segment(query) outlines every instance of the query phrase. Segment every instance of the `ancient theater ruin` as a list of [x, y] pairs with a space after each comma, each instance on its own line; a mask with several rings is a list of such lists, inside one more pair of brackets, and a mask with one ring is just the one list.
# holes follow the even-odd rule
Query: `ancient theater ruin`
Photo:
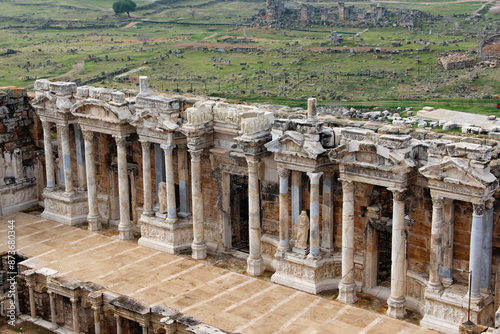
[[[388, 300], [387, 316], [403, 319], [409, 310], [419, 313], [423, 327], [454, 333], [468, 317], [468, 289], [471, 293], [470, 319], [475, 323], [492, 327], [500, 300], [495, 292], [500, 286], [497, 267], [498, 233], [497, 177], [490, 165], [495, 164], [497, 141], [493, 138], [449, 135], [426, 131], [407, 131], [400, 127], [383, 124], [378, 127], [340, 125], [317, 114], [316, 99], [310, 98], [306, 115], [280, 118], [264, 106], [239, 105], [208, 98], [171, 98], [149, 92], [146, 77], [140, 77], [140, 94], [133, 95], [114, 90], [45, 80], [35, 81], [35, 97], [31, 103], [43, 128], [44, 159], [39, 161], [45, 173], [36, 180], [43, 188], [44, 218], [67, 225], [88, 224], [88, 230], [97, 231], [108, 225], [117, 225], [120, 240], [129, 240], [139, 236], [137, 244], [174, 255], [190, 249], [193, 259], [204, 259], [208, 254], [227, 253], [247, 259], [247, 274], [259, 277], [265, 270], [274, 272], [271, 279], [275, 283], [313, 294], [338, 289], [338, 301], [355, 304], [360, 292]], [[78, 284], [48, 271], [40, 271], [27, 267], [21, 278], [29, 288], [26, 300], [31, 309], [46, 307], [56, 313], [56, 298], [70, 298], [74, 310], [69, 315], [78, 318], [78, 312], [88, 312], [95, 302], [93, 285]], [[117, 318], [133, 319], [147, 329], [146, 313], [153, 333], [171, 332], [164, 319], [166, 310], [138, 307], [122, 296], [107, 303]], [[78, 323], [78, 330], [93, 332], [100, 316], [95, 313], [95, 323]], [[468, 269], [473, 274], [469, 285]], [[48, 311], [46, 320], [53, 321]]]

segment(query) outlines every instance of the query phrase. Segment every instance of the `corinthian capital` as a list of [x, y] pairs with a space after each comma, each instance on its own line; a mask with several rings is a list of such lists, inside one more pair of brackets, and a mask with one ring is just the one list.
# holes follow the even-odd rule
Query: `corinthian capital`
[[408, 194], [407, 191], [407, 189], [387, 189], [390, 190], [393, 194], [393, 199], [396, 201], [404, 201], [406, 198]]
[[484, 211], [485, 207], [484, 203], [473, 203], [473, 209], [474, 215], [475, 215], [479, 216], [484, 214]]
[[277, 170], [277, 172], [280, 178], [288, 178], [290, 174], [290, 170], [285, 168], [278, 167]]
[[342, 189], [344, 193], [353, 193], [354, 191], [354, 182], [351, 180], [342, 179], [341, 181], [342, 183]]
[[83, 130], [82, 133], [85, 141], [92, 141], [93, 139], [93, 135], [94, 135], [93, 131]]

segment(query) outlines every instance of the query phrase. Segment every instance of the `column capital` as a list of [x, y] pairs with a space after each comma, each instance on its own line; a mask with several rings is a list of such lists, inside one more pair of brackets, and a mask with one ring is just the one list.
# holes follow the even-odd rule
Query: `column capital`
[[71, 297], [70, 300], [72, 304], [79, 302], [78, 301], [78, 297]]
[[168, 145], [162, 144], [161, 143], [160, 148], [163, 149], [165, 154], [168, 155], [172, 155], [173, 151], [173, 149], [177, 146], [173, 145]]
[[309, 176], [311, 184], [319, 184], [319, 181], [321, 177], [323, 174], [323, 172], [308, 172], [307, 175]]
[[203, 149], [198, 150], [194, 150], [190, 149], [189, 152], [191, 157], [191, 161], [192, 161], [196, 162], [201, 160], [201, 156], [203, 152]]
[[433, 207], [438, 208], [443, 208], [444, 204], [444, 198], [439, 196], [435, 196], [437, 197], [432, 197], [432, 199]]
[[340, 180], [342, 184], [342, 188], [344, 193], [353, 193], [354, 191], [354, 181], [345, 179], [338, 179]]
[[256, 158], [252, 157], [252, 159], [249, 159], [249, 157], [246, 158], [249, 171], [250, 172], [257, 173], [260, 161]]
[[93, 140], [94, 132], [92, 131], [86, 130], [82, 130], [82, 134], [84, 138], [85, 141], [89, 141], [89, 142]]
[[324, 171], [323, 175], [325, 179], [326, 178], [333, 178], [335, 173], [333, 172], [335, 171]]
[[52, 123], [46, 120], [41, 120], [43, 129], [45, 131], [50, 131], [52, 127]]
[[47, 292], [50, 298], [51, 297], [54, 295], [54, 292], [49, 290], [48, 292], [47, 290]]
[[146, 140], [140, 139], [139, 141], [141, 145], [141, 147], [143, 151], [146, 150], [150, 150], [151, 144], [152, 143]]
[[485, 206], [484, 202], [480, 202], [482, 203], [473, 203], [473, 211], [474, 215], [479, 216], [483, 215], [484, 213]]
[[125, 146], [126, 138], [126, 136], [114, 136], [116, 143], [117, 146], [121, 147]]
[[406, 199], [407, 195], [407, 189], [405, 188], [388, 188], [388, 190], [392, 192], [393, 196], [393, 199], [396, 201], [403, 201]]
[[492, 198], [488, 199], [485, 203], [486, 209], [489, 210], [493, 209], [494, 207], [494, 206], [496, 199]]
[[69, 133], [69, 125], [67, 124], [57, 124], [57, 127], [58, 131], [61, 131], [61, 134], [66, 135], [70, 134]]
[[277, 172], [280, 178], [288, 178], [290, 174], [290, 169], [282, 168], [283, 167], [278, 167], [277, 170]]

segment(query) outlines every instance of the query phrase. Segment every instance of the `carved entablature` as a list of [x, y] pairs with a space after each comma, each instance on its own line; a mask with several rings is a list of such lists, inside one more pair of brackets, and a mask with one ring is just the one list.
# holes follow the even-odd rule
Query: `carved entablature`
[[78, 118], [98, 120], [105, 123], [120, 124], [127, 124], [132, 115], [129, 109], [126, 105], [121, 107], [115, 107], [103, 101], [90, 98], [79, 101], [71, 107], [70, 111], [74, 116]]
[[274, 120], [274, 114], [271, 112], [262, 111], [255, 108], [254, 110], [241, 113], [241, 121], [240, 123], [242, 136], [251, 136], [265, 132], [268, 133]]
[[206, 102], [197, 102], [194, 107], [189, 108], [185, 110], [188, 125], [196, 126], [200, 126], [213, 121], [213, 112], [212, 110], [215, 103], [212, 101], [208, 101]]
[[174, 99], [161, 96], [149, 96], [145, 97], [137, 96], [136, 99], [136, 108], [148, 109], [152, 111], [156, 111], [159, 113], [168, 113], [166, 114], [172, 113], [179, 112], [180, 104], [178, 99]]
[[[319, 135], [314, 142], [310, 137], [295, 131], [286, 131], [279, 137], [264, 145], [271, 152], [276, 153], [276, 161], [283, 161], [288, 160], [287, 155], [289, 158], [294, 157], [300, 159], [310, 159], [315, 161], [326, 152], [319, 140]], [[307, 163], [311, 165], [311, 162]]]
[[[61, 118], [56, 115], [59, 114], [68, 114], [70, 109], [74, 102], [73, 93], [76, 92], [76, 84], [64, 82], [51, 82], [44, 79], [35, 81], [35, 99], [32, 100], [31, 104], [38, 110], [40, 115], [44, 115], [46, 113], [48, 117]], [[52, 116], [47, 114], [52, 113]]]
[[149, 110], [139, 110], [139, 108], [136, 108], [136, 112], [133, 117], [128, 122], [137, 129], [138, 133], [144, 135], [152, 137], [162, 138], [166, 133], [178, 130], [180, 125], [174, 121], [176, 119], [165, 118], [158, 114], [154, 113]]
[[236, 105], [230, 105], [224, 102], [217, 102], [213, 109], [213, 115], [214, 121], [218, 122], [231, 124], [237, 126], [239, 126], [241, 122], [241, 113], [255, 107]]

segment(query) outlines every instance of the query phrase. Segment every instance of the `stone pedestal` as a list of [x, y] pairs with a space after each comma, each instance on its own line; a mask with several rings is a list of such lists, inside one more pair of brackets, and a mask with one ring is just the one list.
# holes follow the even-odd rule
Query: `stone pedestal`
[[57, 191], [52, 191], [45, 189], [43, 193], [44, 201], [44, 211], [41, 215], [42, 218], [68, 225], [76, 225], [81, 224], [87, 221], [88, 205], [87, 193], [76, 192], [69, 194], [61, 190]]
[[141, 228], [141, 237], [138, 241], [139, 245], [165, 252], [171, 254], [176, 254], [185, 250], [190, 249], [193, 238], [193, 227], [190, 219], [180, 219], [173, 223], [169, 222], [167, 219], [159, 217], [149, 217], [143, 215], [139, 220]]

